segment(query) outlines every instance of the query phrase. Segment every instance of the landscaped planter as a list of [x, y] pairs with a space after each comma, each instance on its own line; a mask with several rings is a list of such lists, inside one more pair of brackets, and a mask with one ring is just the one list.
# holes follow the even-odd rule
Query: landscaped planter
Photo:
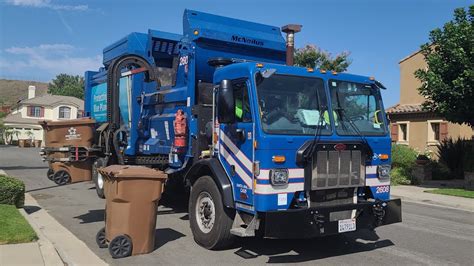
[[34, 140], [34, 146], [37, 147], [41, 147], [42, 140]]
[[431, 160], [418, 159], [414, 162], [416, 162], [416, 164], [421, 165], [425, 165], [429, 163], [430, 161]]
[[21, 149], [22, 148], [26, 147], [26, 139], [21, 139], [19, 140], [18, 141], [18, 145]]
[[414, 178], [413, 182], [416, 184], [422, 184], [426, 181], [428, 180], [432, 180], [432, 166], [429, 164], [420, 164], [416, 163], [418, 164], [414, 166], [412, 170], [412, 174]]
[[474, 190], [474, 172], [464, 172], [464, 188], [467, 190]]

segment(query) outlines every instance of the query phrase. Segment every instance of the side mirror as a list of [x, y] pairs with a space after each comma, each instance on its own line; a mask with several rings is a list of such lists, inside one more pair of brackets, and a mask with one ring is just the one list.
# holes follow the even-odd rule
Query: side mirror
[[379, 125], [384, 123], [382, 111], [381, 113], [381, 110], [377, 110], [376, 112], [375, 110], [375, 115], [374, 120], [376, 121], [373, 121], [377, 124], [379, 124]]
[[234, 93], [231, 80], [222, 80], [219, 88], [217, 94], [217, 114], [219, 123], [225, 123], [230, 124], [234, 123], [236, 119], [235, 112], [235, 104]]

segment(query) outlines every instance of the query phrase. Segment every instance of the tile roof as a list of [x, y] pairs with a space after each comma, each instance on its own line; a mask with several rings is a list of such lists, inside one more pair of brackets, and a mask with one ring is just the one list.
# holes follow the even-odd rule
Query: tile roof
[[386, 109], [386, 111], [388, 114], [392, 114], [411, 113], [417, 113], [426, 112], [422, 109], [422, 105], [420, 104], [397, 104], [393, 106]]
[[19, 112], [15, 114], [9, 114], [3, 119], [3, 123], [22, 124], [38, 124], [38, 122], [44, 120], [44, 118], [41, 119], [27, 118], [22, 117], [20, 112]]
[[61, 104], [70, 104], [74, 105], [80, 109], [81, 110], [83, 110], [84, 106], [84, 101], [75, 97], [68, 96], [54, 95], [49, 94], [41, 96], [30, 99], [23, 100], [20, 104], [32, 104], [44, 106], [53, 106]]

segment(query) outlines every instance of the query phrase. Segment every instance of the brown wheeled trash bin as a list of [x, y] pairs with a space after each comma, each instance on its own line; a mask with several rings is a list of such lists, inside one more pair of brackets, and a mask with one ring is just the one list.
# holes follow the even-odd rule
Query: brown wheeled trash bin
[[132, 255], [143, 254], [152, 252], [154, 248], [156, 220], [158, 202], [161, 197], [162, 189], [162, 185], [167, 176], [164, 172], [142, 166], [112, 165], [98, 170], [103, 175], [105, 180], [104, 189], [106, 201], [105, 223], [105, 227], [97, 233], [96, 240], [99, 246], [103, 248], [108, 246], [110, 254], [114, 258], [122, 258]]
[[51, 162], [49, 166], [48, 174], [47, 174], [50, 179], [59, 185], [64, 185], [70, 183], [74, 183], [84, 181], [90, 181], [92, 176], [92, 164], [90, 160], [85, 161], [71, 162]]
[[[49, 160], [49, 169], [47, 175], [49, 179], [60, 185], [91, 180], [93, 158], [89, 154], [94, 140], [95, 120], [88, 118], [81, 118], [79, 119], [56, 121], [40, 121], [39, 123], [43, 128], [45, 132], [45, 146], [42, 150], [44, 155], [45, 160]], [[82, 158], [86, 154], [91, 158]]]
[[54, 148], [67, 146], [82, 147], [91, 147], [94, 140], [94, 129], [96, 121], [90, 118], [82, 118], [78, 119], [58, 121], [40, 121], [39, 123], [43, 128], [45, 132], [45, 147]]

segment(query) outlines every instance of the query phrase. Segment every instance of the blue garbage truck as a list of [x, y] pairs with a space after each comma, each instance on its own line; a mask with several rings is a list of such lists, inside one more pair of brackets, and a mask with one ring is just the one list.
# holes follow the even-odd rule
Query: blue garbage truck
[[102, 151], [94, 164], [93, 174], [99, 196], [103, 196], [103, 181], [96, 169], [110, 164], [141, 165], [161, 170], [190, 189], [189, 202], [189, 219], [195, 242], [208, 249], [226, 248], [235, 236], [248, 237], [259, 235], [270, 238], [307, 238], [348, 232], [401, 222], [401, 200], [390, 198], [391, 139], [381, 96], [384, 85], [371, 77], [292, 66], [294, 33], [300, 29], [297, 25], [286, 26], [287, 41], [278, 27], [188, 10], [184, 10], [182, 35], [149, 29], [148, 33], [132, 33], [103, 49], [103, 68], [85, 73], [85, 115], [96, 119], [97, 137], [94, 145]]

